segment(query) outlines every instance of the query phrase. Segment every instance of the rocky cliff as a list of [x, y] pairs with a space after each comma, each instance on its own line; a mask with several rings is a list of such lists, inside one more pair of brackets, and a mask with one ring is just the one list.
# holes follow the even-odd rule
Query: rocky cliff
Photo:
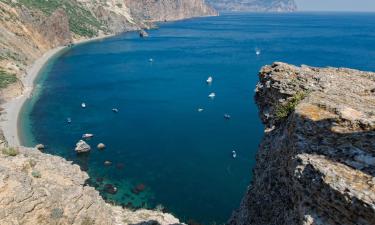
[[297, 6], [294, 0], [208, 0], [207, 2], [211, 5], [216, 9], [220, 11], [241, 11], [262, 12], [292, 12], [297, 10]]
[[257, 162], [253, 174], [253, 181], [240, 207], [234, 214], [230, 221], [231, 225], [285, 225], [302, 224], [306, 225], [317, 224], [366, 225], [375, 224], [375, 73], [364, 72], [348, 69], [329, 68], [297, 67], [281, 63], [276, 63], [262, 69], [259, 75], [260, 81], [256, 89], [256, 100], [260, 110], [260, 116], [266, 127], [265, 135], [257, 155]]
[[163, 213], [159, 211], [143, 210], [132, 211], [128, 209], [110, 205], [105, 202], [94, 188], [84, 185], [89, 176], [80, 170], [79, 166], [70, 163], [61, 158], [42, 153], [35, 149], [16, 148], [3, 149], [0, 153], [0, 225], [19, 225], [23, 224], [28, 225], [51, 225], [55, 224], [64, 225], [117, 225], [134, 224], [132, 225], [148, 224], [152, 225], [159, 224], [163, 225], [180, 224], [178, 219], [169, 214]]
[[205, 1], [199, 0], [192, 0], [188, 1], [184, 0], [164, 0], [160, 1], [156, 0], [125, 0], [127, 6], [130, 8], [131, 14], [139, 18], [144, 18], [148, 21], [152, 22], [159, 21], [170, 21], [179, 20], [184, 18], [197, 17], [204, 15], [218, 15], [216, 11], [205, 3]]

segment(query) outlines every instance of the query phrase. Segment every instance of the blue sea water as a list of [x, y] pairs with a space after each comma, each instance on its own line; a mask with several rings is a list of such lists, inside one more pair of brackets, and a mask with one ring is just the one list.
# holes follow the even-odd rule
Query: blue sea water
[[[63, 52], [45, 66], [37, 82], [34, 97], [24, 105], [20, 121], [22, 142], [32, 147], [38, 142], [48, 146], [47, 152], [62, 156], [80, 165], [91, 177], [89, 184], [95, 186], [108, 201], [134, 208], [141, 207], [153, 208], [160, 204], [184, 221], [193, 220], [204, 224], [223, 223], [229, 218], [233, 209], [237, 208], [251, 178], [251, 170], [254, 166], [256, 152], [263, 134], [263, 127], [257, 115], [258, 111], [253, 99], [254, 89], [258, 79], [257, 73], [263, 65], [278, 61], [301, 65], [346, 67], [375, 71], [375, 14], [335, 13], [297, 13], [293, 14], [227, 14], [217, 17], [203, 18], [160, 24], [160, 29], [150, 31], [150, 38], [140, 39], [136, 33], [126, 33], [107, 39], [76, 46]], [[93, 148], [90, 154], [78, 156], [73, 149], [83, 133], [92, 133], [96, 136], [88, 142]], [[114, 196], [104, 190], [107, 183], [118, 187], [118, 191]], [[101, 141], [108, 146], [103, 152], [94, 148]], [[145, 190], [138, 193], [133, 189], [143, 183]], [[208, 86], [205, 81], [211, 74], [215, 80]], [[232, 159], [231, 150], [237, 150], [237, 159]], [[207, 97], [212, 92], [216, 92], [216, 98], [212, 100]], [[226, 121], [223, 116], [227, 112], [232, 118]], [[112, 161], [111, 167], [103, 165], [106, 160]], [[80, 107], [82, 101], [87, 104], [86, 110]], [[112, 113], [111, 108], [119, 108], [119, 113]], [[262, 52], [258, 57], [255, 53], [256, 48]], [[65, 122], [68, 117], [72, 118], [72, 124]], [[204, 108], [204, 112], [197, 112], [197, 108]]]

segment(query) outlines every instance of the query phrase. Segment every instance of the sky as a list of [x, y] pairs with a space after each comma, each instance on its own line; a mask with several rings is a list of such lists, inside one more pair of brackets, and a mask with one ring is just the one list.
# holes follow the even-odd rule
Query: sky
[[375, 12], [375, 0], [296, 0], [298, 7], [300, 11], [370, 11]]

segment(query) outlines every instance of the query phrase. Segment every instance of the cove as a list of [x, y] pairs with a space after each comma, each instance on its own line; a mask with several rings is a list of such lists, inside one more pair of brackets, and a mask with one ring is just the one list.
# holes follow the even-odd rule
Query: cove
[[[49, 148], [45, 152], [59, 155], [80, 165], [91, 177], [89, 184], [97, 188], [109, 202], [133, 208], [143, 207], [148, 208], [162, 207], [185, 221], [193, 220], [203, 224], [224, 223], [238, 205], [251, 179], [251, 170], [255, 164], [255, 155], [263, 134], [263, 127], [258, 116], [258, 111], [253, 99], [254, 89], [258, 80], [257, 74], [261, 66], [278, 60], [293, 64], [307, 64], [317, 66], [343, 66], [366, 70], [375, 70], [373, 59], [375, 55], [374, 38], [375, 24], [368, 21], [375, 21], [374, 14], [360, 14], [344, 13], [338, 14], [296, 13], [292, 14], [225, 14], [219, 17], [202, 18], [162, 24], [160, 29], [150, 31], [150, 38], [140, 39], [136, 33], [126, 33], [107, 39], [76, 46], [63, 52], [48, 63], [42, 71], [32, 99], [24, 105], [20, 120], [22, 143], [29, 147], [42, 142]], [[93, 133], [95, 137], [88, 142], [93, 148], [89, 155], [77, 155], [74, 151], [75, 144], [84, 133]], [[117, 194], [107, 193], [108, 183], [118, 188]], [[100, 141], [108, 146], [103, 152], [95, 148]], [[210, 86], [205, 83], [208, 76], [213, 76], [214, 80]], [[211, 92], [217, 93], [214, 99], [207, 98]], [[232, 150], [237, 151], [237, 159], [232, 158]], [[224, 119], [224, 114], [231, 114], [231, 120]], [[118, 108], [120, 113], [112, 113], [111, 108]], [[81, 102], [87, 103], [87, 108], [81, 109]], [[69, 116], [72, 120], [71, 125], [65, 121]], [[257, 48], [262, 52], [259, 56], [255, 54]], [[113, 163], [108, 166], [104, 165], [105, 160]], [[198, 112], [197, 108], [203, 108], [204, 112]]]

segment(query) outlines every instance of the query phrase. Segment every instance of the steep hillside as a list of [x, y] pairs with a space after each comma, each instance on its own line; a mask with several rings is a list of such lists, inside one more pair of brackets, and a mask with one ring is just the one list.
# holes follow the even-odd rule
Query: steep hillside
[[253, 176], [253, 181], [239, 209], [233, 216], [230, 225], [313, 225], [332, 225], [336, 224], [349, 225], [375, 225], [375, 78], [375, 73], [363, 72], [349, 69], [297, 67], [281, 63], [276, 63], [262, 69], [259, 76], [260, 80], [256, 90], [256, 100], [260, 110], [260, 115], [266, 127], [265, 135], [257, 155], [257, 161]]
[[207, 2], [211, 5], [216, 9], [220, 11], [243, 11], [264, 12], [290, 12], [298, 10], [296, 4], [294, 0], [208, 0]]

